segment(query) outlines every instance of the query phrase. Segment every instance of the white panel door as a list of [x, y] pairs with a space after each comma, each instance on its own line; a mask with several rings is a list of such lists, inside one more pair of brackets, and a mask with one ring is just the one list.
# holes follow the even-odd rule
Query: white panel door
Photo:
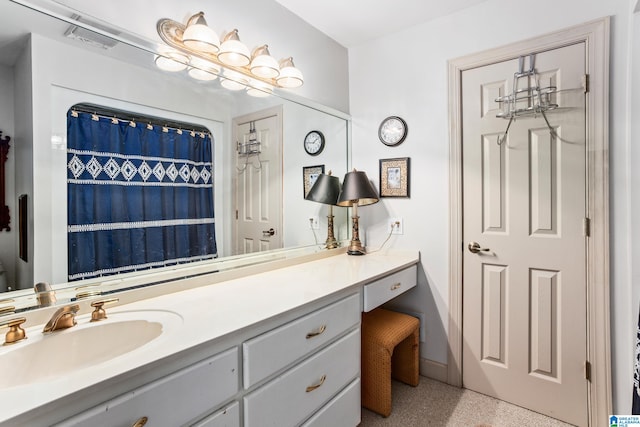
[[250, 123], [254, 124], [260, 146], [260, 153], [248, 156], [236, 154], [236, 221], [235, 254], [242, 254], [278, 248], [282, 247], [282, 154], [281, 119], [277, 114], [258, 117], [250, 117], [251, 121], [236, 121], [235, 134], [238, 142], [245, 143], [249, 141]]
[[[463, 383], [465, 387], [577, 425], [587, 425], [587, 381], [584, 374], [586, 355], [586, 239], [584, 232], [586, 189], [585, 97], [582, 84], [585, 67], [585, 46], [581, 43], [535, 55], [535, 66], [540, 78], [540, 86], [556, 85], [559, 91], [554, 97], [560, 108], [546, 114], [558, 137], [552, 136], [543, 117], [519, 118], [512, 123], [505, 141], [498, 145], [498, 136], [505, 132], [508, 120], [495, 117], [500, 110], [495, 98], [511, 92], [514, 74], [519, 68], [518, 58], [466, 71], [462, 73], [463, 137], [463, 234], [464, 238], [463, 279]], [[467, 248], [472, 241], [483, 249], [474, 253]]]

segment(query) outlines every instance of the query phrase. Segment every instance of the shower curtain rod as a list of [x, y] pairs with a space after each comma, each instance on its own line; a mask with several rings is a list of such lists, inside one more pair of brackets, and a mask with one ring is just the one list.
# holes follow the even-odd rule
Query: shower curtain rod
[[163, 127], [188, 131], [194, 131], [198, 133], [203, 133], [211, 135], [210, 130], [204, 126], [186, 122], [180, 122], [159, 117], [110, 108], [87, 103], [80, 103], [71, 107], [70, 110], [80, 112], [97, 115], [101, 117], [111, 119], [115, 118], [122, 121], [135, 122]]

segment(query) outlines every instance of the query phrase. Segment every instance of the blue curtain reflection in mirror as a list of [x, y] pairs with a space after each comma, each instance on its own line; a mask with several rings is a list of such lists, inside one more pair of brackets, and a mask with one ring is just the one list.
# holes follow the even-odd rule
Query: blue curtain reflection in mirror
[[140, 270], [217, 257], [213, 196], [212, 138], [209, 132], [188, 130], [175, 125], [167, 126], [141, 119], [137, 120], [112, 117], [104, 114], [89, 113], [71, 109], [67, 116], [68, 277], [70, 281], [124, 272]]

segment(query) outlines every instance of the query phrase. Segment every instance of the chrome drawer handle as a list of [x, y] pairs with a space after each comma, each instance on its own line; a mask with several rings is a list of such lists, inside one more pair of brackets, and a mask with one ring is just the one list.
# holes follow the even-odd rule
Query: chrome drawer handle
[[326, 379], [326, 375], [323, 375], [318, 383], [314, 385], [310, 386], [307, 387], [306, 390], [307, 393], [311, 392], [322, 386]]
[[306, 339], [309, 339], [317, 336], [320, 335], [325, 332], [326, 328], [326, 325], [322, 325], [319, 329], [313, 332], [311, 332], [306, 335]]
[[133, 427], [142, 427], [147, 423], [148, 419], [146, 416], [143, 416], [135, 422], [132, 426]]
[[393, 285], [392, 285], [390, 289], [391, 291], [392, 289], [392, 291], [397, 289], [401, 287], [401, 283], [397, 283]]

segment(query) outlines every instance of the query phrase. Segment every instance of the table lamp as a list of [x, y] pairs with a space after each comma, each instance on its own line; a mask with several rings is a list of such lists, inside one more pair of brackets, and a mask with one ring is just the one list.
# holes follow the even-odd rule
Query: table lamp
[[353, 208], [352, 213], [352, 238], [347, 251], [348, 255], [365, 255], [365, 249], [362, 245], [359, 238], [359, 218], [356, 207], [373, 204], [379, 201], [377, 192], [372, 185], [364, 171], [354, 170], [346, 174], [343, 181], [342, 191], [340, 193], [337, 204], [339, 206], [350, 206]]
[[328, 229], [326, 243], [326, 248], [329, 249], [337, 248], [338, 244], [334, 234], [334, 223], [333, 206], [336, 205], [341, 188], [340, 185], [339, 178], [331, 175], [331, 171], [327, 174], [319, 174], [314, 184], [309, 191], [305, 199], [329, 205], [328, 224]]

